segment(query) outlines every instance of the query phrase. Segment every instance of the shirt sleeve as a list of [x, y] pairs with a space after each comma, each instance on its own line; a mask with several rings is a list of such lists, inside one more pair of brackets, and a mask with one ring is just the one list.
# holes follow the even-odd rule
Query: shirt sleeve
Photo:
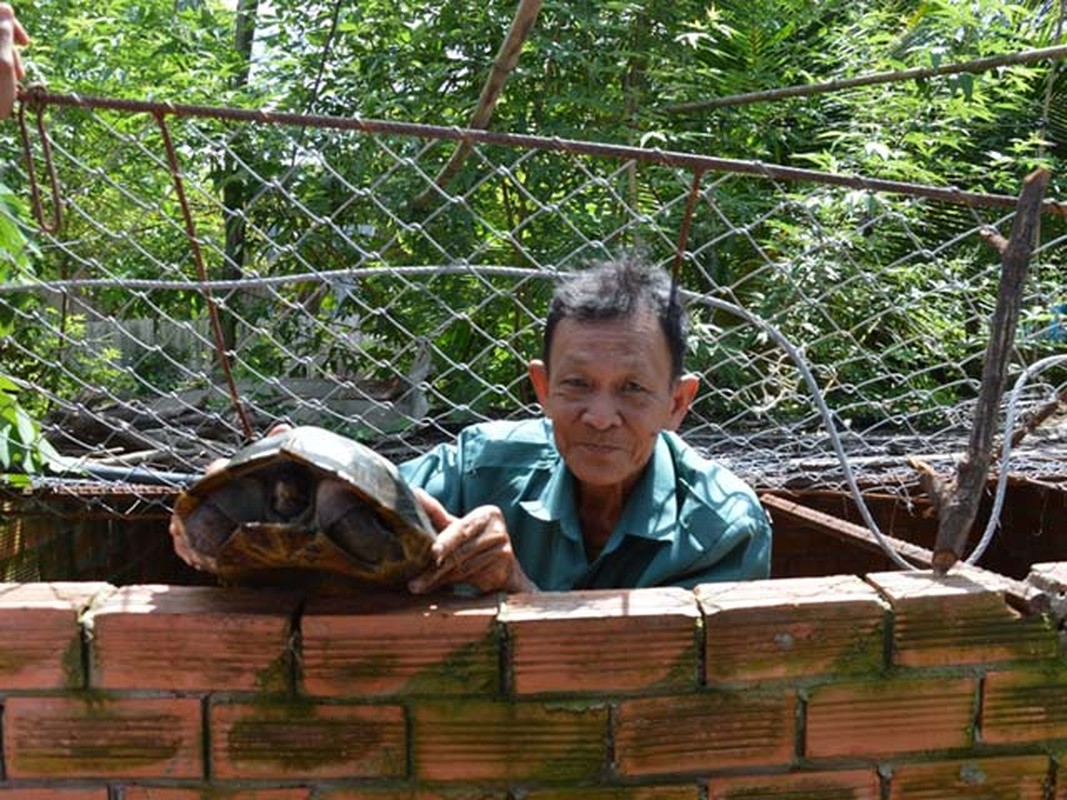
[[424, 489], [453, 514], [462, 514], [461, 501], [461, 487], [462, 461], [460, 451], [456, 444], [447, 443], [439, 445], [422, 455], [399, 464], [400, 474], [410, 486]]

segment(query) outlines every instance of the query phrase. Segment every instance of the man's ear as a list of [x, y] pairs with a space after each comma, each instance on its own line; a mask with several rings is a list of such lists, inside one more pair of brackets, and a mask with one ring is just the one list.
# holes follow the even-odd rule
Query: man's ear
[[546, 402], [549, 392], [549, 385], [547, 367], [543, 361], [535, 359], [530, 361], [528, 365], [528, 374], [538, 400], [543, 409], [546, 407]]
[[696, 393], [699, 387], [699, 377], [691, 373], [684, 374], [676, 381], [672, 391], [671, 408], [667, 429], [673, 431], [677, 430], [690, 408], [695, 398]]

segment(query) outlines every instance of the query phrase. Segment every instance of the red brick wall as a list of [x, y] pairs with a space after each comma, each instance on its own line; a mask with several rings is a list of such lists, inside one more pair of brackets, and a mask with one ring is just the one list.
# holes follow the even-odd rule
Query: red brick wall
[[471, 600], [397, 597], [309, 598], [286, 592], [154, 585], [115, 588], [103, 583], [0, 584], [0, 702], [2, 709], [0, 797], [30, 800], [449, 800], [889, 800], [957, 798], [1067, 799], [1067, 779], [1058, 766], [1067, 746], [1067, 666], [1050, 619], [1018, 617], [995, 589], [963, 578], [886, 571], [861, 577], [800, 578], [676, 589], [533, 595]]

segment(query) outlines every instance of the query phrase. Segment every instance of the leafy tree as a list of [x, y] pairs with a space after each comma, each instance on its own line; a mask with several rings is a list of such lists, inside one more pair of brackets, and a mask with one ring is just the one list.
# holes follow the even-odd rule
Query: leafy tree
[[[941, 0], [880, 2], [574, 0], [544, 7], [490, 122], [496, 130], [650, 146], [1011, 194], [1035, 164], [1063, 165], [1065, 136], [1052, 141], [1039, 123], [1049, 96], [1067, 97], [1062, 69], [1054, 87], [1046, 64], [704, 111], [692, 107], [706, 98], [994, 55], [1053, 43], [1059, 12], [1054, 3]], [[629, 165], [594, 183], [579, 160], [531, 156], [486, 146], [480, 152], [504, 177], [486, 181], [485, 166], [470, 162], [446, 188], [461, 203], [415, 208], [410, 202], [449, 157], [453, 146], [393, 137], [341, 137], [324, 130], [239, 125], [202, 119], [170, 123], [179, 154], [197, 155], [206, 172], [192, 177], [210, 190], [190, 196], [212, 276], [285, 275], [357, 265], [448, 263], [460, 257], [484, 264], [570, 266], [571, 260], [640, 242], [659, 259], [669, 259], [682, 210], [661, 210], [662, 198], [679, 194], [679, 172], [665, 167]], [[465, 126], [515, 8], [515, 0], [350, 3], [240, 0], [233, 8], [215, 0], [47, 0], [22, 15], [34, 36], [31, 77], [45, 77], [53, 91]], [[685, 268], [685, 286], [699, 292], [731, 291], [734, 297], [805, 343], [844, 406], [862, 386], [885, 405], [856, 411], [872, 418], [899, 410], [916, 390], [947, 403], [975, 372], [976, 313], [991, 304], [990, 253], [969, 243], [921, 264], [905, 228], [927, 239], [948, 240], [974, 222], [957, 209], [801, 184], [783, 191], [755, 180], [732, 179], [713, 190], [718, 214], [698, 214], [690, 240], [699, 250]], [[441, 366], [441, 392], [487, 406], [499, 401], [495, 387], [515, 384], [515, 354], [535, 351], [530, 319], [544, 303], [546, 286], [530, 284], [487, 301], [483, 285], [466, 276], [434, 276], [424, 293], [399, 291], [382, 281], [364, 280], [358, 297], [301, 284], [286, 285], [274, 301], [241, 292], [224, 295], [228, 341], [244, 353], [241, 368], [251, 375], [279, 375], [301, 368], [274, 340], [239, 340], [242, 323], [276, 322], [275, 337], [285, 344], [301, 334], [285, 305], [307, 307], [320, 323], [311, 340], [348, 315], [360, 316], [367, 363], [393, 369], [426, 336], [472, 372]], [[61, 278], [99, 269], [116, 278], [159, 277], [165, 268], [193, 275], [170, 175], [159, 168], [162, 136], [152, 118], [74, 110], [52, 116], [52, 132], [73, 160], [102, 167], [75, 195], [67, 238], [97, 243], [77, 255], [45, 253], [35, 265], [41, 276]], [[198, 292], [142, 293], [101, 291], [92, 299], [102, 315], [203, 315]], [[728, 365], [773, 348], [750, 331], [719, 337], [713, 363]], [[183, 363], [156, 361], [174, 382], [198, 379]], [[825, 308], [805, 318], [780, 312], [813, 296]], [[55, 321], [58, 334], [86, 321], [84, 308], [73, 308]], [[702, 311], [701, 325], [727, 332], [735, 323]], [[1038, 294], [1055, 296], [1057, 276], [1037, 273]], [[145, 246], [108, 248], [133, 229]], [[766, 218], [743, 237], [729, 229]], [[69, 383], [73, 369], [41, 380]], [[134, 375], [132, 389], [157, 383]], [[422, 171], [394, 169], [406, 158]], [[965, 296], [962, 286], [982, 287], [978, 297]], [[873, 281], [872, 268], [895, 264]], [[724, 373], [734, 384], [755, 377]], [[1063, 195], [1062, 176], [1049, 192]]]

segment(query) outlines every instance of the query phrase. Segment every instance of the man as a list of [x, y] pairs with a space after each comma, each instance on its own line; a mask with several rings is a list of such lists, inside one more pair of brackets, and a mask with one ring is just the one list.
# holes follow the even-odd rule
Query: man
[[[488, 593], [672, 585], [689, 587], [702, 582], [764, 578], [769, 574], [771, 535], [768, 520], [751, 488], [723, 467], [705, 459], [675, 435], [699, 388], [696, 376], [682, 373], [688, 323], [666, 273], [633, 258], [600, 264], [563, 281], [552, 298], [545, 328], [542, 359], [531, 361], [527, 369], [545, 419], [477, 424], [464, 429], [456, 439], [400, 466], [401, 475], [413, 486], [438, 535], [432, 547], [432, 566], [409, 582], [408, 589], [417, 595], [460, 583]], [[177, 550], [185, 559], [177, 526], [171, 524]], [[290, 426], [282, 424], [269, 431], [276, 434]]]
[[29, 39], [25, 31], [16, 18], [13, 8], [8, 3], [0, 3], [0, 119], [6, 118], [11, 113], [17, 92], [17, 84], [24, 76], [24, 70], [19, 53], [15, 46], [29, 44]]
[[696, 395], [698, 378], [682, 373], [687, 323], [666, 273], [630, 257], [596, 266], [561, 283], [550, 304], [541, 359], [531, 361], [527, 369], [545, 419], [478, 424], [461, 432], [455, 443], [442, 445], [400, 467], [402, 475], [414, 486], [439, 535], [433, 547], [434, 566], [408, 583], [411, 591], [423, 594], [451, 584], [467, 584], [481, 591], [525, 591], [668, 585], [690, 586], [707, 581], [765, 578], [769, 572], [771, 536], [768, 520], [751, 489], [723, 467], [701, 457], [675, 434]]

